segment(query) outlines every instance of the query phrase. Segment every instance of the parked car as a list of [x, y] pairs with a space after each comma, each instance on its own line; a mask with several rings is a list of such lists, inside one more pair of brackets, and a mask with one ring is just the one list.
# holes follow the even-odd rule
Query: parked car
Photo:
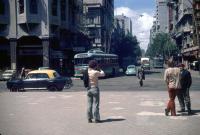
[[6, 81], [12, 79], [10, 78], [16, 77], [17, 73], [16, 70], [5, 70], [2, 74], [2, 78], [1, 79]]
[[126, 70], [125, 74], [128, 75], [136, 75], [137, 71], [136, 66], [134, 65], [129, 65]]
[[38, 70], [45, 70], [50, 69], [50, 67], [39, 67]]
[[[64, 87], [68, 86], [69, 80], [72, 79], [67, 77], [62, 77], [54, 70], [32, 70], [34, 71], [30, 71], [25, 78], [26, 79], [12, 79], [8, 81], [7, 82], [7, 88], [11, 90], [9, 91], [16, 91], [25, 90], [34, 89], [39, 90], [46, 89], [50, 91], [62, 91]], [[71, 84], [73, 83], [71, 82], [70, 82]], [[68, 88], [70, 87], [66, 87]]]

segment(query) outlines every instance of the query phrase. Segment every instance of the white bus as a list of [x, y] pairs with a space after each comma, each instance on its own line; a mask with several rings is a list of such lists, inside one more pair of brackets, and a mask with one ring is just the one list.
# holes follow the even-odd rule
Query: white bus
[[150, 70], [150, 58], [146, 57], [142, 57], [141, 60], [141, 64], [144, 68], [146, 70]]
[[109, 75], [115, 76], [119, 71], [118, 56], [114, 54], [108, 54], [103, 52], [103, 51], [95, 49], [91, 49], [93, 50], [90, 50], [86, 53], [81, 53], [77, 54], [74, 56], [75, 72], [74, 76], [77, 77], [81, 77], [84, 75], [82, 74], [85, 69], [88, 68], [88, 62], [91, 60], [96, 60], [98, 63], [101, 69], [105, 72], [106, 76], [111, 76]]
[[163, 68], [164, 62], [164, 61], [163, 57], [154, 57], [153, 60], [153, 67], [156, 68]]

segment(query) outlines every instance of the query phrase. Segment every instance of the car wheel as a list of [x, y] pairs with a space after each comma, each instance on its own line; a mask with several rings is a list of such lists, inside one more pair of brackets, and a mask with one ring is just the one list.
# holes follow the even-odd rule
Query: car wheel
[[48, 89], [50, 91], [57, 91], [58, 90], [56, 86], [49, 86]]
[[66, 84], [65, 84], [64, 88], [67, 89], [69, 89], [71, 86], [72, 85], [68, 83]]

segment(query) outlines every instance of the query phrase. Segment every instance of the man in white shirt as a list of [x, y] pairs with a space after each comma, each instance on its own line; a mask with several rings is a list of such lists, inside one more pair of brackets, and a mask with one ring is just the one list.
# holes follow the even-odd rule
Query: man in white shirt
[[[88, 98], [88, 107], [87, 112], [88, 122], [91, 123], [93, 118], [94, 118], [95, 122], [96, 123], [102, 122], [100, 120], [99, 108], [100, 98], [100, 94], [98, 84], [98, 78], [101, 77], [105, 76], [105, 75], [104, 71], [99, 68], [98, 65], [97, 61], [96, 60], [92, 60], [90, 61], [89, 62], [88, 74], [89, 78], [89, 84], [87, 96]], [[94, 116], [92, 111], [93, 109], [93, 103], [94, 105]]]

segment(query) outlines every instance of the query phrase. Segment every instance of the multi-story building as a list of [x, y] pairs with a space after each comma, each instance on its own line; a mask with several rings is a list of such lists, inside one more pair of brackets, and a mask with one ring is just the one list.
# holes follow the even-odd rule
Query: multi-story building
[[114, 17], [114, 0], [83, 0], [84, 8], [84, 13], [86, 17], [85, 22], [85, 27], [91, 40], [93, 49], [94, 48], [100, 48], [104, 51], [108, 53], [110, 52], [111, 36], [113, 27]]
[[122, 28], [122, 30], [125, 35], [130, 34], [132, 35], [132, 22], [131, 18], [127, 17], [122, 14], [123, 15], [118, 15], [114, 17], [114, 26], [120, 25], [119, 26], [121, 30]]
[[173, 14], [173, 16], [170, 16], [171, 19], [169, 19], [170, 25], [170, 31], [169, 31], [171, 35], [174, 39], [179, 50], [178, 56], [182, 58], [182, 60], [181, 61], [185, 63], [188, 68], [189, 66], [189, 64], [197, 58], [197, 46], [194, 44], [193, 39], [193, 9], [192, 4], [190, 0], [168, 0], [169, 14]]
[[196, 56], [196, 60], [199, 60], [199, 68], [200, 66], [200, 39], [199, 35], [200, 31], [200, 0], [193, 0], [193, 28], [194, 32], [193, 32], [194, 34], [193, 39], [193, 43], [194, 43], [193, 47], [190, 48], [190, 50], [192, 50], [194, 55]]
[[84, 34], [84, 30], [82, 28], [82, 24], [83, 2], [82, 0], [20, 0], [0, 0], [0, 64], [1, 68], [9, 67], [7, 68], [17, 69], [23, 66], [26, 68], [36, 68], [40, 66], [49, 66], [53, 68], [65, 69], [69, 69], [73, 64], [73, 56], [76, 51], [86, 51], [89, 44], [89, 42]]
[[156, 29], [157, 33], [162, 33], [160, 32], [168, 33], [169, 29], [168, 25], [169, 26], [168, 22], [169, 18], [168, 10], [167, 1], [168, 0], [156, 0], [156, 15], [155, 13], [156, 21]]
[[150, 45], [153, 44], [153, 40], [156, 36], [157, 32], [156, 27], [156, 21], [154, 21], [152, 26], [150, 30], [150, 42], [149, 43]]

